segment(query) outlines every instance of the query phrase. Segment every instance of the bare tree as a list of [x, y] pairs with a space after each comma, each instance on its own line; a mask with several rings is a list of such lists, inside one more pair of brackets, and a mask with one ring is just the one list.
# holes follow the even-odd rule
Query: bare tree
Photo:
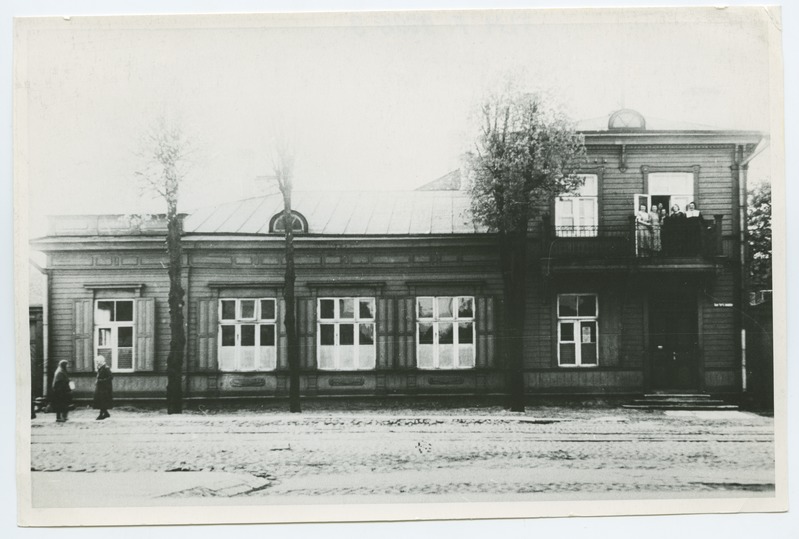
[[531, 221], [553, 196], [574, 190], [581, 181], [573, 174], [585, 156], [583, 140], [563, 114], [546, 106], [539, 95], [507, 90], [485, 100], [481, 109], [481, 129], [476, 142], [476, 149], [468, 156], [473, 182], [471, 186], [472, 211], [476, 219], [496, 234], [499, 249], [504, 301], [505, 351], [508, 378], [509, 406], [513, 411], [524, 411], [524, 334], [526, 303], [528, 228]]
[[296, 280], [293, 242], [294, 234], [294, 216], [292, 212], [293, 175], [294, 165], [294, 155], [285, 142], [281, 140], [277, 145], [272, 161], [274, 175], [283, 198], [284, 205], [283, 214], [283, 225], [285, 236], [285, 251], [286, 265], [283, 291], [285, 303], [285, 326], [287, 337], [287, 352], [289, 368], [289, 399], [290, 413], [301, 413], [299, 386], [300, 379], [299, 348], [299, 342], [296, 321], [295, 280]]
[[186, 339], [184, 321], [184, 291], [181, 280], [182, 268], [182, 218], [178, 211], [180, 190], [189, 170], [189, 156], [191, 152], [191, 143], [185, 136], [179, 123], [161, 116], [143, 135], [139, 156], [142, 161], [142, 169], [135, 172], [145, 187], [154, 192], [166, 202], [167, 210], [167, 226], [166, 249], [168, 256], [169, 291], [168, 300], [170, 319], [170, 347], [167, 362], [167, 413], [172, 414], [182, 413], [182, 376]]

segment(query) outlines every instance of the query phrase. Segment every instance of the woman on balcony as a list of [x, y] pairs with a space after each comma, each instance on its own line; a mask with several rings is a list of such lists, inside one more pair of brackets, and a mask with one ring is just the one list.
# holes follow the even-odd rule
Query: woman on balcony
[[700, 213], [694, 202], [690, 202], [686, 207], [685, 245], [687, 255], [698, 255], [701, 247], [702, 219]]
[[652, 224], [650, 215], [645, 204], [641, 204], [636, 215], [636, 248], [637, 256], [650, 256], [652, 252]]
[[671, 205], [671, 211], [663, 221], [661, 233], [662, 241], [662, 247], [665, 254], [670, 255], [676, 255], [681, 253], [683, 249], [683, 243], [685, 215], [681, 210], [678, 204]]
[[651, 246], [652, 254], [656, 256], [660, 254], [662, 248], [661, 237], [661, 218], [659, 209], [657, 205], [653, 204], [650, 209], [649, 215], [651, 224], [652, 235], [651, 242]]

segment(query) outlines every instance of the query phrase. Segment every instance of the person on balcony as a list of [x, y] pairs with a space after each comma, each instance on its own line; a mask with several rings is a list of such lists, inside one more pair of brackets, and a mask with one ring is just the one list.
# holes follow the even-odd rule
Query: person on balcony
[[641, 204], [636, 215], [636, 236], [637, 256], [650, 256], [652, 251], [652, 225], [650, 217], [645, 204]]
[[659, 210], [657, 205], [653, 204], [650, 209], [649, 215], [651, 224], [652, 235], [651, 240], [651, 248], [652, 254], [656, 256], [659, 255], [662, 249], [661, 234], [661, 219]]
[[694, 202], [690, 202], [686, 207], [685, 246], [688, 255], [695, 255], [699, 254], [701, 245], [702, 223], [701, 215]]
[[685, 214], [681, 210], [678, 204], [671, 205], [671, 212], [662, 220], [661, 230], [662, 250], [669, 255], [676, 255], [681, 253], [682, 249], [682, 241], [685, 218]]

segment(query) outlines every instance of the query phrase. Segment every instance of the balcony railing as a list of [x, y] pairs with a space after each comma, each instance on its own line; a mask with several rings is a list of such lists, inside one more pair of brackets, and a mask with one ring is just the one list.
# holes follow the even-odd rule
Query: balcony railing
[[713, 258], [723, 253], [721, 230], [722, 215], [716, 215], [714, 219], [693, 219], [667, 223], [659, 229], [647, 229], [637, 228], [633, 217], [627, 225], [577, 226], [573, 227], [551, 226], [549, 216], [543, 216], [543, 257], [555, 259], [592, 259], [633, 258], [642, 261], [653, 261], [680, 258]]

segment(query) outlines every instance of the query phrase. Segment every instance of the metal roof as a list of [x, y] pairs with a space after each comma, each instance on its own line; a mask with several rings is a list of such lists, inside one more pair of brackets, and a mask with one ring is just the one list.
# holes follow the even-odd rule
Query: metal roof
[[[302, 214], [307, 220], [310, 234], [333, 235], [412, 235], [473, 234], [486, 232], [485, 228], [475, 223], [472, 217], [468, 192], [447, 190], [443, 191], [410, 191], [346, 192], [296, 191], [292, 194], [292, 209]], [[268, 234], [270, 219], [283, 209], [283, 201], [280, 194], [272, 194], [197, 210], [186, 217], [184, 223], [184, 232], [190, 234]]]

